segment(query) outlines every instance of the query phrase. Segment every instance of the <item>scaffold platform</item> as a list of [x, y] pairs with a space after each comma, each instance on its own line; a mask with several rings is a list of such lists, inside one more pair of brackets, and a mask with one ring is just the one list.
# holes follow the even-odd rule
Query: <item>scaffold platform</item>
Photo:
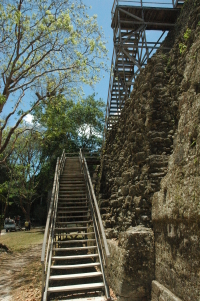
[[[160, 47], [162, 43], [162, 39], [165, 33], [173, 29], [180, 12], [180, 10], [184, 3], [184, 1], [174, 0], [156, 0], [155, 2], [148, 0], [144, 1], [140, 0], [135, 1], [131, 0], [127, 1], [123, 0], [115, 0], [111, 12], [111, 26], [113, 30], [113, 37], [114, 47], [111, 66], [111, 70], [108, 93], [104, 134], [104, 139], [107, 130], [111, 129], [113, 125], [118, 119], [124, 106], [125, 101], [130, 95], [136, 77], [139, 73], [141, 69], [145, 66], [148, 59], [154, 51]], [[160, 31], [160, 37], [154, 41], [148, 41], [146, 37], [146, 33], [151, 30]]]

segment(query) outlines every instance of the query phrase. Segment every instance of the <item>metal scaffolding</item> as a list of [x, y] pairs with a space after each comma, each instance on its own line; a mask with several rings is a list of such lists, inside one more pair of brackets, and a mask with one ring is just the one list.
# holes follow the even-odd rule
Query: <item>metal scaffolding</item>
[[[139, 0], [126, 0], [115, 0], [112, 8], [111, 17], [112, 21], [111, 26], [113, 30], [113, 37], [114, 47], [112, 59], [110, 79], [109, 84], [107, 104], [105, 125], [104, 134], [104, 139], [106, 132], [118, 119], [124, 106], [125, 100], [130, 94], [136, 77], [145, 65], [152, 52], [160, 47], [162, 38], [165, 32], [173, 29], [181, 8], [185, 1], [173, 0], [156, 0], [156, 2]], [[149, 42], [146, 37], [146, 32], [149, 30], [153, 30], [162, 31], [158, 40]]]

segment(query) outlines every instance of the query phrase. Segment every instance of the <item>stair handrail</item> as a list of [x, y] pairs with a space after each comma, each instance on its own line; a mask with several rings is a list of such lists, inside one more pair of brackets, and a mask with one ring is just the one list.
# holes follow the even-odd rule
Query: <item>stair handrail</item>
[[[79, 155], [81, 166], [82, 172], [83, 172], [86, 179], [89, 184], [90, 192], [91, 195], [93, 200], [94, 206], [96, 213], [96, 217], [99, 224], [99, 226], [101, 234], [104, 247], [104, 250], [102, 250], [102, 253], [105, 253], [106, 256], [106, 261], [110, 256], [110, 254], [107, 242], [103, 224], [102, 221], [101, 216], [96, 198], [90, 175], [89, 172], [86, 160], [83, 155], [81, 149], [80, 150], [80, 155]], [[100, 238], [101, 240], [101, 237], [99, 237]], [[106, 266], [106, 262], [105, 263]], [[98, 227], [98, 224], [97, 225]], [[104, 251], [105, 249], [105, 252]]]
[[57, 158], [57, 161], [55, 170], [54, 179], [51, 197], [48, 213], [46, 224], [43, 241], [41, 258], [42, 270], [42, 295], [43, 297], [43, 293], [46, 288], [45, 287], [47, 267], [48, 260], [50, 255], [50, 246], [52, 234], [54, 230], [53, 227], [56, 216], [58, 198], [59, 188], [59, 181], [60, 175], [63, 171], [64, 166], [66, 157], [65, 156], [65, 151], [64, 149], [62, 154], [61, 159]]

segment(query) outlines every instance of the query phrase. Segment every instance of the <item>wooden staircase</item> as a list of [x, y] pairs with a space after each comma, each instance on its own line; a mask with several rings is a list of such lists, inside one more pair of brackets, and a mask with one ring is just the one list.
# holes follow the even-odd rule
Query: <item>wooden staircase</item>
[[94, 209], [91, 202], [88, 197], [88, 185], [81, 170], [80, 159], [76, 157], [66, 158], [63, 166], [63, 170], [60, 176], [58, 197], [55, 218], [52, 224], [51, 246], [49, 253], [49, 265], [47, 273], [45, 289], [43, 297], [43, 301], [48, 300], [91, 300], [100, 301], [109, 300], [109, 294], [105, 298], [105, 291], [108, 290], [105, 278], [102, 256], [97, 231], [99, 231], [95, 222]]

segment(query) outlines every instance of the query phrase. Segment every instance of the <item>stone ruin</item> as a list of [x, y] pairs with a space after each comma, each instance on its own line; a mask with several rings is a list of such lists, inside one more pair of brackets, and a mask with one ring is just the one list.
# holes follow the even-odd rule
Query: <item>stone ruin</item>
[[[119, 120], [108, 133], [102, 154], [99, 188], [99, 204], [111, 253], [111, 257], [107, 266], [107, 273], [110, 284], [116, 294], [119, 301], [192, 301], [200, 300], [200, 156], [200, 2], [196, 0], [188, 0], [185, 4], [174, 30], [168, 34], [164, 44], [172, 48], [168, 52], [161, 49], [153, 56], [137, 78], [131, 96], [126, 102]], [[184, 34], [188, 29], [189, 35], [185, 39]], [[180, 51], [180, 45], [184, 45], [184, 51]]]

